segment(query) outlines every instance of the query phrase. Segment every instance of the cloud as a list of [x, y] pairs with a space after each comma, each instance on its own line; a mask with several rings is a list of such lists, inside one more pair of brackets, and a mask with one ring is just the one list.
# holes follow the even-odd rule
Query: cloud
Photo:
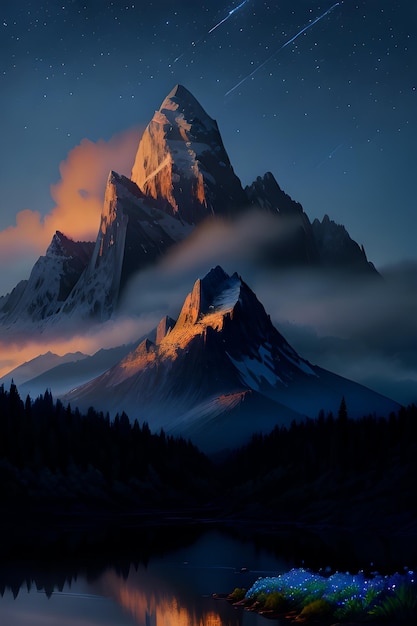
[[[260, 293], [264, 293], [264, 304], [269, 307], [273, 320], [287, 339], [300, 354], [314, 363], [367, 386], [404, 404], [417, 401], [417, 262], [409, 262], [381, 269], [382, 280], [341, 280], [323, 273], [308, 273], [277, 276], [275, 293], [268, 294], [260, 288]], [[284, 299], [278, 294], [285, 294]]]
[[[305, 268], [283, 269], [266, 265], [263, 253], [282, 237], [286, 238], [294, 223], [280, 224], [267, 215], [249, 212], [236, 222], [213, 219], [196, 229], [191, 237], [170, 251], [158, 265], [141, 272], [132, 279], [125, 295], [120, 319], [83, 335], [80, 328], [66, 330], [66, 338], [47, 343], [45, 336], [38, 345], [31, 345], [30, 358], [49, 349], [58, 353], [79, 350], [90, 353], [104, 346], [108, 347], [135, 340], [155, 326], [164, 315], [178, 316], [182, 303], [198, 277], [202, 277], [215, 265], [220, 264], [229, 273], [238, 272], [260, 300], [277, 328], [301, 356], [324, 368], [366, 385], [405, 404], [417, 400], [417, 262], [404, 263], [381, 269], [382, 278], [353, 279], [343, 275]], [[29, 352], [7, 350], [5, 345], [0, 347], [5, 369], [10, 369], [10, 360], [19, 357], [21, 362], [29, 358]]]
[[91, 355], [101, 349], [116, 347], [136, 341], [153, 329], [159, 321], [160, 317], [150, 314], [135, 318], [121, 318], [116, 321], [110, 320], [94, 327], [90, 326], [83, 328], [78, 324], [67, 325], [64, 332], [34, 335], [27, 337], [23, 336], [9, 340], [7, 336], [0, 339], [0, 378], [21, 364], [49, 351], [60, 356], [78, 351]]
[[284, 223], [277, 220], [266, 212], [248, 211], [240, 219], [233, 221], [214, 218], [207, 220], [193, 231], [184, 241], [172, 248], [157, 265], [139, 273], [130, 281], [121, 306], [124, 313], [130, 312], [139, 315], [151, 311], [159, 311], [163, 316], [167, 313], [174, 315], [197, 278], [202, 277], [213, 267], [220, 265], [229, 273], [238, 272], [246, 282], [250, 283], [258, 275], [265, 273], [265, 267], [258, 262], [261, 252], [273, 242], [277, 245], [281, 236], [284, 240], [298, 222], [290, 220]]
[[381, 269], [382, 278], [355, 278], [322, 270], [273, 268], [261, 262], [262, 252], [281, 235], [285, 237], [291, 224], [286, 224], [282, 230], [266, 216], [249, 213], [235, 223], [213, 219], [197, 230], [182, 244], [175, 247], [159, 265], [141, 273], [132, 280], [124, 301], [125, 311], [130, 310], [139, 315], [152, 311], [176, 317], [187, 294], [198, 277], [203, 277], [213, 266], [220, 264], [229, 273], [237, 271], [256, 294], [275, 325], [301, 356], [320, 366], [368, 386], [405, 404], [417, 401], [417, 262], [404, 263]]
[[76, 240], [95, 240], [98, 231], [106, 181], [111, 169], [129, 175], [140, 136], [140, 128], [133, 128], [112, 137], [109, 141], [101, 140], [95, 142], [85, 139], [70, 151], [65, 161], [60, 164], [61, 179], [55, 184], [51, 185], [51, 195], [56, 204], [47, 216], [42, 216], [39, 212], [26, 209], [19, 212], [16, 217], [16, 224], [0, 232], [0, 263], [9, 269], [1, 278], [0, 293], [10, 290], [19, 279], [27, 277], [33, 264], [39, 255], [44, 254], [55, 232], [59, 230], [69, 237]]

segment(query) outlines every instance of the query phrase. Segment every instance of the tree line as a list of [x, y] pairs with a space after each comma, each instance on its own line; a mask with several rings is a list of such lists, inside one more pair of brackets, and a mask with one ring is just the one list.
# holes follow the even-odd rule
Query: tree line
[[28, 502], [47, 503], [80, 503], [87, 507], [123, 505], [136, 508], [151, 506], [162, 508], [198, 506], [202, 508], [208, 505], [223, 516], [234, 515], [294, 519], [335, 521], [338, 515], [352, 521], [373, 513], [383, 516], [393, 511], [402, 516], [402, 523], [414, 523], [417, 516], [414, 494], [417, 471], [417, 407], [413, 404], [386, 418], [370, 415], [351, 420], [343, 398], [337, 415], [320, 413], [317, 418], [292, 423], [290, 427], [276, 426], [269, 435], [254, 434], [247, 445], [229, 452], [222, 458], [210, 459], [191, 443], [180, 437], [167, 436], [163, 431], [152, 433], [147, 423], [130, 422], [125, 412], [112, 418], [91, 408], [84, 414], [53, 398], [49, 390], [35, 399], [21, 399], [16, 386], [12, 383], [9, 390], [0, 386], [0, 500], [24, 507]]
[[210, 473], [208, 469], [210, 462], [194, 445], [181, 438], [168, 436], [162, 431], [152, 434], [147, 423], [139, 424], [136, 420], [131, 424], [126, 413], [118, 414], [113, 418], [91, 408], [84, 414], [53, 398], [49, 390], [33, 400], [28, 396], [23, 403], [16, 386], [12, 383], [9, 391], [0, 386], [0, 493], [3, 501], [12, 500], [16, 502], [30, 500], [80, 501], [90, 505], [96, 502], [107, 504], [118, 502], [167, 505], [191, 499], [197, 501], [201, 492], [200, 485]]
[[235, 451], [224, 461], [222, 469], [225, 481], [231, 486], [228, 499], [230, 511], [246, 512], [251, 515], [279, 520], [290, 519], [308, 523], [324, 523], [363, 528], [409, 528], [410, 532], [417, 533], [417, 502], [415, 496], [415, 477], [417, 473], [417, 408], [413, 403], [386, 418], [370, 415], [357, 419], [350, 418], [344, 397], [337, 415], [320, 411], [317, 418], [291, 424], [289, 428], [276, 426], [270, 434], [253, 436], [247, 445]]

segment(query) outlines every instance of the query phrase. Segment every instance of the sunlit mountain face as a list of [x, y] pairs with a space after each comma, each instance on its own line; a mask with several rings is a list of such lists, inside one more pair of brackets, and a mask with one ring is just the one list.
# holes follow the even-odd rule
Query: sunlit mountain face
[[[349, 236], [345, 229], [334, 224], [327, 216], [323, 223], [316, 220], [313, 228], [302, 207], [283, 192], [270, 172], [256, 178], [255, 182], [244, 190], [232, 167], [216, 123], [184, 86], [177, 85], [167, 96], [145, 130], [139, 144], [130, 179], [113, 171], [108, 177], [97, 238], [93, 249], [92, 244], [72, 242], [60, 232], [56, 233], [45, 255], [35, 264], [28, 282], [22, 281], [0, 304], [0, 323], [10, 331], [28, 326], [45, 329], [67, 322], [68, 318], [108, 320], [117, 310], [121, 294], [132, 276], [164, 257], [170, 248], [187, 238], [196, 227], [210, 217], [231, 219], [244, 216], [248, 209], [257, 209], [259, 222], [273, 215], [276, 236], [266, 242], [266, 232], [260, 241], [252, 238], [251, 247], [258, 250], [258, 261], [273, 267], [304, 266], [329, 266], [367, 275], [377, 274], [365, 253]], [[262, 253], [263, 243], [268, 247]]]
[[400, 408], [396, 403], [365, 388], [311, 364], [297, 353], [273, 325], [263, 306], [249, 287], [237, 274], [229, 275], [218, 265], [196, 283], [185, 299], [176, 323], [164, 317], [156, 333], [156, 341], [146, 338], [122, 360], [97, 378], [77, 388], [62, 398], [86, 411], [89, 406], [120, 413], [125, 410], [132, 419], [146, 420], [152, 429], [189, 438], [206, 452], [218, 451], [227, 446], [245, 444], [253, 432], [269, 432], [275, 424], [284, 425], [310, 417], [315, 418], [321, 409], [337, 413], [342, 397], [347, 401], [352, 418], [374, 410], [383, 416]]
[[[381, 276], [343, 226], [326, 216], [311, 223], [303, 207], [282, 190], [271, 172], [261, 175], [255, 171], [253, 183], [243, 188], [231, 164], [216, 122], [186, 88], [178, 84], [165, 98], [140, 138], [129, 178], [111, 170], [105, 190], [96, 242], [75, 242], [58, 230], [45, 253], [35, 264], [28, 279], [0, 299], [0, 374], [6, 375], [1, 381], [9, 385], [14, 367], [50, 352], [64, 357], [68, 352], [90, 356], [102, 349], [127, 347], [151, 336], [162, 316], [177, 317], [190, 283], [221, 263], [231, 274], [236, 271], [251, 284], [277, 326], [286, 329], [286, 336], [299, 354], [329, 370], [365, 384], [404, 403], [414, 401], [414, 366], [408, 355], [415, 329], [416, 305], [411, 288], [416, 270], [411, 263], [394, 276]], [[64, 372], [51, 372], [51, 386], [54, 394], [67, 392], [71, 386], [79, 386], [108, 369], [109, 360], [103, 357], [101, 366], [96, 359], [92, 368], [86, 359], [82, 375], [65, 379]], [[226, 404], [231, 405], [247, 391], [229, 384], [226, 392], [210, 399], [217, 412]], [[22, 381], [29, 393], [38, 393], [47, 381], [47, 359], [43, 359], [42, 379], [31, 385], [30, 377]], [[166, 340], [158, 348], [159, 357], [173, 349]], [[133, 359], [123, 365], [125, 371], [133, 368]], [[145, 350], [148, 361], [153, 353], [153, 348]], [[207, 318], [215, 326], [213, 311]], [[200, 406], [202, 413], [207, 413], [207, 405]]]

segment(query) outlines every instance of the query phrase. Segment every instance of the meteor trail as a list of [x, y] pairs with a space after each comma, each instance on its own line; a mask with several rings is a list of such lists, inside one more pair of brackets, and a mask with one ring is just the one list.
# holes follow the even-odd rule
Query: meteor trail
[[[324, 13], [317, 17], [287, 41], [277, 50], [249, 74], [224, 94], [227, 96], [231, 93], [255, 74], [271, 60], [275, 56], [283, 49], [290, 44], [295, 41], [298, 37], [309, 29], [335, 9], [335, 7], [340, 5], [340, 2], [337, 2], [324, 12]], [[236, 9], [240, 7], [236, 7]]]
[[227, 20], [237, 11], [245, 5], [248, 1], [249, 0], [245, 0], [242, 2], [237, 6], [231, 10], [229, 12], [226, 16], [208, 31], [208, 34], [212, 33], [215, 30]]
[[325, 158], [316, 165], [315, 168], [319, 168], [330, 159], [332, 159], [334, 154], [345, 145], [345, 142], [343, 142], [339, 144], [326, 156], [328, 157]]
[[[236, 12], [244, 6], [249, 0], [243, 0], [241, 3], [229, 11], [229, 13], [220, 21], [211, 28], [207, 33], [207, 35], [210, 34], [214, 31], [232, 16]], [[185, 55], [185, 51], [178, 56], [174, 59], [173, 64], [177, 62]], [[201, 39], [200, 39], [191, 43], [191, 46], [194, 48], [200, 43]]]

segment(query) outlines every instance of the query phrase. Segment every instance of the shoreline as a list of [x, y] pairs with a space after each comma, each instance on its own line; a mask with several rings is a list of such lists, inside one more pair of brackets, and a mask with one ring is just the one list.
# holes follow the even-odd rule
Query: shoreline
[[317, 569], [327, 567], [352, 571], [376, 569], [386, 573], [417, 566], [417, 532], [414, 527], [397, 527], [394, 533], [384, 526], [358, 529], [321, 522], [307, 524], [298, 520], [282, 519], [258, 519], [251, 517], [225, 516], [220, 509], [199, 507], [172, 509], [151, 508], [135, 509], [96, 509], [78, 508], [60, 509], [56, 507], [46, 506], [29, 510], [15, 509], [2, 511], [0, 526], [2, 536], [8, 539], [0, 543], [0, 556], [4, 559], [53, 558], [58, 546], [61, 558], [67, 555], [71, 558], [100, 555], [104, 547], [108, 556], [128, 555], [132, 545], [137, 546], [141, 552], [144, 537], [152, 537], [152, 544], [158, 544], [162, 550], [168, 549], [178, 541], [182, 542], [212, 531], [229, 534], [243, 542], [250, 541], [275, 553], [295, 557], [294, 565], [305, 565]]

